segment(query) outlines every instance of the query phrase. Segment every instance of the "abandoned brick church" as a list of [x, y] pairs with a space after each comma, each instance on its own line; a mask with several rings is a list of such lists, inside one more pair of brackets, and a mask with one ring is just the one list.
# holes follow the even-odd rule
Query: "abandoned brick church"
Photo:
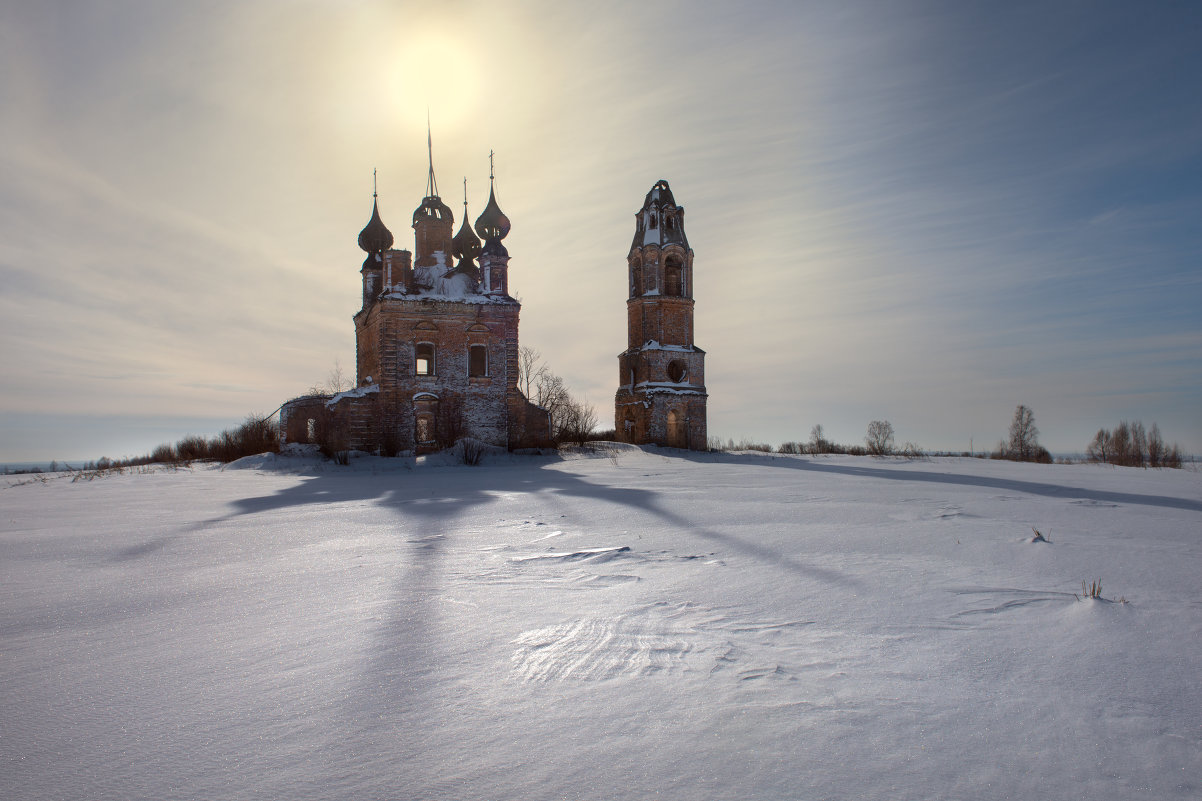
[[362, 266], [362, 307], [354, 316], [356, 336], [356, 388], [334, 395], [311, 395], [291, 400], [281, 408], [281, 431], [285, 442], [331, 441], [336, 448], [388, 453], [434, 451], [466, 436], [508, 448], [543, 445], [550, 439], [548, 412], [530, 403], [517, 388], [519, 302], [508, 293], [509, 255], [503, 243], [511, 224], [497, 203], [492, 176], [488, 203], [472, 229], [468, 222], [466, 197], [461, 229], [453, 235], [454, 218], [451, 209], [440, 199], [431, 158], [426, 195], [413, 214], [414, 252], [392, 248], [394, 237], [382, 221], [374, 194], [371, 219], [359, 235], [358, 244], [368, 254]]
[[[440, 199], [431, 156], [426, 195], [413, 215], [415, 250], [393, 249], [393, 236], [381, 219], [375, 192], [371, 218], [357, 240], [367, 255], [362, 267], [362, 307], [354, 316], [357, 352], [355, 389], [335, 394], [311, 394], [285, 402], [279, 411], [283, 442], [318, 442], [337, 450], [360, 450], [385, 454], [432, 452], [467, 436], [508, 449], [549, 444], [553, 432], [547, 411], [531, 403], [518, 389], [518, 328], [520, 303], [509, 294], [509, 255], [503, 243], [511, 224], [498, 205], [492, 174], [488, 203], [471, 228], [465, 195], [463, 222], [455, 235], [453, 211]], [[666, 181], [654, 186], [637, 216], [635, 240], [630, 253], [629, 341], [620, 361], [622, 383], [616, 396], [617, 436], [622, 441], [698, 449], [706, 447], [703, 352], [693, 346], [692, 252], [683, 233], [683, 209], [675, 205]]]

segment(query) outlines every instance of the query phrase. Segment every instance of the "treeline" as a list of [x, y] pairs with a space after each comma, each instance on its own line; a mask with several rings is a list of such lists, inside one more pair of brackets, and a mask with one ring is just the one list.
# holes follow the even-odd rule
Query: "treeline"
[[[927, 453], [918, 445], [908, 442], [899, 447], [894, 444], [894, 429], [890, 422], [877, 420], [869, 423], [863, 446], [840, 444], [827, 439], [822, 425], [815, 425], [807, 442], [785, 442], [775, 449], [769, 444], [745, 440], [738, 442], [711, 437], [708, 448], [719, 451], [751, 450], [771, 453], [817, 455], [833, 454], [850, 455], [898, 455], [907, 458], [923, 458], [929, 456], [976, 456], [984, 459], [986, 454], [939, 452]], [[1180, 468], [1185, 459], [1178, 444], [1166, 445], [1156, 423], [1146, 430], [1142, 423], [1122, 421], [1114, 430], [1100, 429], [1086, 449], [1086, 456], [1089, 461], [1125, 466], [1161, 468]], [[988, 454], [989, 458], [1050, 464], [1054, 461], [1049, 451], [1039, 443], [1039, 433], [1032, 408], [1020, 404], [1016, 409], [1007, 436]], [[1073, 460], [1061, 459], [1065, 464]]]
[[207, 460], [228, 463], [243, 457], [268, 452], [277, 452], [279, 448], [279, 428], [275, 419], [250, 414], [241, 425], [224, 431], [208, 439], [195, 435], [186, 436], [175, 443], [158, 445], [149, 455], [116, 460], [102, 457], [94, 462], [88, 462], [83, 469], [89, 471], [133, 467], [156, 463], [175, 465]]
[[1183, 460], [1179, 446], [1175, 443], [1170, 446], [1166, 445], [1155, 422], [1146, 432], [1142, 422], [1127, 423], [1124, 419], [1112, 431], [1101, 427], [1087, 448], [1086, 453], [1088, 460], [1123, 466], [1180, 468]]

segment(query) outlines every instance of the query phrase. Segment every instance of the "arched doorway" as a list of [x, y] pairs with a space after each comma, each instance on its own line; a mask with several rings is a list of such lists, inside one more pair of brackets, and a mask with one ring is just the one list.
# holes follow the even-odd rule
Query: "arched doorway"
[[676, 448], [687, 448], [687, 440], [685, 422], [683, 416], [676, 410], [672, 410], [668, 412], [667, 421], [668, 446]]

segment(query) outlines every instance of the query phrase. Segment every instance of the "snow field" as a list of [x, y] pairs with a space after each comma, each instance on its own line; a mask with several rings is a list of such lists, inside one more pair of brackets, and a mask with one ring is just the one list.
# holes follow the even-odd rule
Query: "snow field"
[[[1202, 477], [1198, 473], [943, 459], [918, 462], [616, 449], [566, 458], [493, 456], [480, 468], [364, 458], [343, 469], [302, 457], [245, 459], [240, 469], [203, 468], [71, 483], [67, 478], [0, 488], [0, 796], [7, 798], [413, 798], [571, 799], [714, 798], [1195, 798], [1202, 790], [1200, 535], [1202, 531]], [[1107, 602], [1078, 600], [1081, 581], [1101, 578]], [[1052, 542], [1031, 542], [1035, 526]]]

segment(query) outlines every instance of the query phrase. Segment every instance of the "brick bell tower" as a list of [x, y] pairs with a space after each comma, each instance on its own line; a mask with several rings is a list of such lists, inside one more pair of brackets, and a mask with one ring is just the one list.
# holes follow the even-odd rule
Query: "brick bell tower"
[[615, 398], [615, 432], [619, 441], [700, 450], [707, 449], [706, 406], [707, 394], [704, 381], [704, 351], [694, 346], [693, 254], [684, 231], [684, 208], [676, 205], [667, 181], [660, 180], [652, 187], [636, 217], [636, 230], [628, 257], [628, 348], [619, 355], [619, 386]]

